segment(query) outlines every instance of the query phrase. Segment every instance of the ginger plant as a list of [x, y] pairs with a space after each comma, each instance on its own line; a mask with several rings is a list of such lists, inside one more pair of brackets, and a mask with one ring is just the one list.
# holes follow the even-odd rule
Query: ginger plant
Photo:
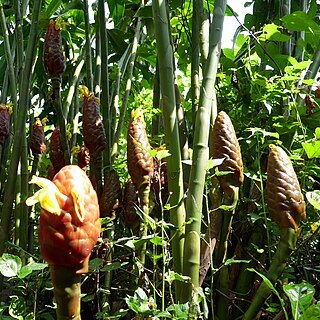
[[41, 189], [32, 196], [26, 200], [26, 204], [30, 206], [39, 202], [41, 207], [38, 235], [42, 257], [47, 261], [50, 267], [52, 281], [54, 288], [54, 293], [57, 304], [57, 319], [81, 319], [80, 312], [81, 274], [88, 272], [88, 263], [91, 252], [98, 239], [101, 229], [99, 218], [99, 208], [97, 195], [89, 179], [84, 172], [77, 165], [69, 165], [62, 168], [55, 176], [52, 181], [44, 178], [34, 176], [30, 182], [38, 185]]
[[[282, 148], [271, 144], [268, 160], [266, 192], [265, 194], [267, 202], [269, 213], [272, 218], [278, 225], [280, 229], [280, 237], [278, 246], [266, 276], [273, 285], [281, 275], [285, 268], [288, 258], [295, 248], [299, 233], [299, 227], [300, 221], [306, 219], [306, 209], [305, 204], [298, 180], [289, 157]], [[271, 293], [271, 287], [264, 281], [260, 286], [255, 295], [248, 309], [243, 316], [244, 320], [254, 319], [268, 297]]]

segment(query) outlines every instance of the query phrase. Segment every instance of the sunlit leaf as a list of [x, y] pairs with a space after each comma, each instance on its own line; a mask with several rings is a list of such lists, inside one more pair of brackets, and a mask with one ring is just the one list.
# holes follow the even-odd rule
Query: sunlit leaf
[[306, 197], [309, 202], [316, 210], [320, 210], [320, 190], [315, 190], [306, 193]]
[[313, 141], [311, 142], [303, 143], [302, 145], [304, 150], [306, 153], [309, 159], [318, 158], [320, 157], [320, 141]]
[[284, 292], [286, 293], [289, 298], [291, 304], [293, 319], [296, 320], [300, 319], [300, 317], [310, 305], [312, 301], [315, 291], [315, 290], [312, 285], [306, 282], [302, 282], [304, 283], [296, 284], [289, 284], [283, 285]]
[[10, 254], [4, 253], [0, 259], [0, 271], [2, 275], [9, 278], [12, 277], [17, 276], [22, 266], [22, 262], [20, 258], [20, 257]]

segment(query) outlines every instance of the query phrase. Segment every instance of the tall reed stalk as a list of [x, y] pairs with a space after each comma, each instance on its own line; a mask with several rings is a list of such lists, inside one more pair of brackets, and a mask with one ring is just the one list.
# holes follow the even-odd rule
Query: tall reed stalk
[[[210, 118], [214, 93], [214, 88], [220, 53], [224, 16], [226, 8], [226, 0], [216, 0], [213, 16], [213, 22], [210, 29], [210, 41], [209, 52], [204, 73], [203, 84], [201, 88], [200, 98], [198, 110], [196, 116], [193, 145], [193, 156], [189, 184], [189, 189], [186, 202], [186, 213], [187, 211], [186, 221], [191, 221], [186, 226], [186, 238], [184, 246], [184, 254], [188, 254], [188, 259], [185, 259], [183, 273], [191, 278], [191, 284], [187, 286], [183, 293], [183, 301], [190, 301], [192, 296], [192, 289], [199, 286], [200, 250], [200, 239], [202, 210], [203, 196], [207, 163], [209, 156], [209, 149], [208, 145], [210, 125]], [[198, 245], [191, 253], [189, 248], [194, 246], [194, 240]]]
[[[173, 233], [172, 244], [173, 264], [175, 272], [182, 273], [183, 267], [184, 232], [185, 212], [184, 200], [183, 177], [183, 173], [181, 161], [179, 134], [176, 112], [176, 107], [174, 81], [173, 50], [171, 43], [167, 8], [164, 0], [153, 0], [152, 2], [156, 41], [160, 80], [160, 86], [162, 101], [162, 111], [166, 146], [172, 156], [167, 158], [168, 182], [168, 186], [170, 194], [170, 217], [171, 223], [177, 228]], [[176, 288], [176, 296], [177, 300], [181, 300], [180, 293], [181, 284], [177, 283]]]

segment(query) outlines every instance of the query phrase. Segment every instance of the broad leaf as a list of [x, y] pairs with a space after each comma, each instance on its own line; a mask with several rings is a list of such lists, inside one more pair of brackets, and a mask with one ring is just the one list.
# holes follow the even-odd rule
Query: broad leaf
[[306, 193], [306, 197], [309, 202], [316, 210], [320, 210], [320, 190], [315, 190]]
[[312, 301], [315, 291], [315, 290], [311, 284], [304, 282], [303, 283], [297, 284], [288, 284], [283, 286], [284, 291], [287, 295], [289, 298], [291, 304], [293, 319], [296, 320], [300, 319], [300, 316], [305, 313], [306, 310], [310, 305]]
[[17, 276], [22, 266], [22, 264], [21, 259], [17, 256], [10, 254], [4, 253], [0, 259], [0, 271], [3, 276], [8, 277], [8, 278]]

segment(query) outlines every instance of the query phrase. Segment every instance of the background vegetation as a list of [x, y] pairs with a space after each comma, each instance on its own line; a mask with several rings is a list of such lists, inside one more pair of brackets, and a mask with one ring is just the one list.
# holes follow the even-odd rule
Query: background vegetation
[[[220, 51], [221, 29], [224, 15], [237, 15], [225, 1], [121, 1], [113, 0], [93, 2], [90, 11], [87, 1], [31, 0], [0, 1], [0, 75], [1, 103], [12, 105], [10, 133], [0, 146], [1, 165], [0, 170], [1, 234], [0, 249], [1, 294], [0, 319], [55, 319], [55, 306], [48, 268], [41, 258], [37, 237], [39, 206], [29, 210], [24, 201], [33, 193], [33, 187], [28, 184], [33, 173], [46, 178], [50, 164], [49, 141], [56, 124], [65, 125], [68, 149], [83, 145], [82, 104], [78, 87], [85, 84], [100, 100], [100, 111], [107, 139], [102, 168], [102, 182], [108, 185], [107, 175], [113, 168], [118, 174], [123, 188], [129, 177], [127, 166], [127, 132], [132, 110], [142, 107], [153, 155], [162, 179], [151, 187], [148, 216], [144, 208], [134, 207], [145, 228], [142, 234], [126, 223], [123, 209], [102, 219], [103, 233], [91, 257], [89, 273], [82, 277], [82, 319], [161, 318], [186, 319], [213, 319], [216, 313], [220, 319], [241, 319], [272, 260], [277, 247], [280, 232], [276, 223], [269, 217], [264, 194], [269, 144], [281, 145], [291, 157], [307, 206], [307, 219], [302, 222], [297, 246], [291, 254], [281, 278], [272, 287], [273, 292], [259, 312], [260, 319], [319, 319], [319, 220], [320, 198], [319, 185], [320, 129], [320, 83], [318, 77], [320, 58], [320, 39], [319, 6], [315, 0], [250, 1], [253, 10], [238, 27], [231, 47]], [[200, 246], [210, 225], [215, 202], [211, 197], [219, 171], [209, 148], [214, 119], [219, 111], [225, 111], [232, 120], [239, 141], [244, 167], [244, 179], [229, 235], [227, 256], [218, 265], [212, 264], [199, 286]], [[61, 78], [62, 123], [55, 108], [51, 90], [52, 84], [43, 67], [44, 35], [49, 21], [60, 17], [63, 23], [62, 38], [67, 67]], [[44, 129], [48, 149], [39, 159], [29, 150], [34, 119], [47, 117]], [[218, 297], [223, 289], [217, 284], [221, 270], [228, 270], [229, 278], [222, 305]], [[242, 294], [237, 286], [244, 271], [246, 280]], [[146, 246], [146, 257], [143, 265], [139, 250]], [[76, 155], [72, 152], [71, 163], [77, 163]]]

